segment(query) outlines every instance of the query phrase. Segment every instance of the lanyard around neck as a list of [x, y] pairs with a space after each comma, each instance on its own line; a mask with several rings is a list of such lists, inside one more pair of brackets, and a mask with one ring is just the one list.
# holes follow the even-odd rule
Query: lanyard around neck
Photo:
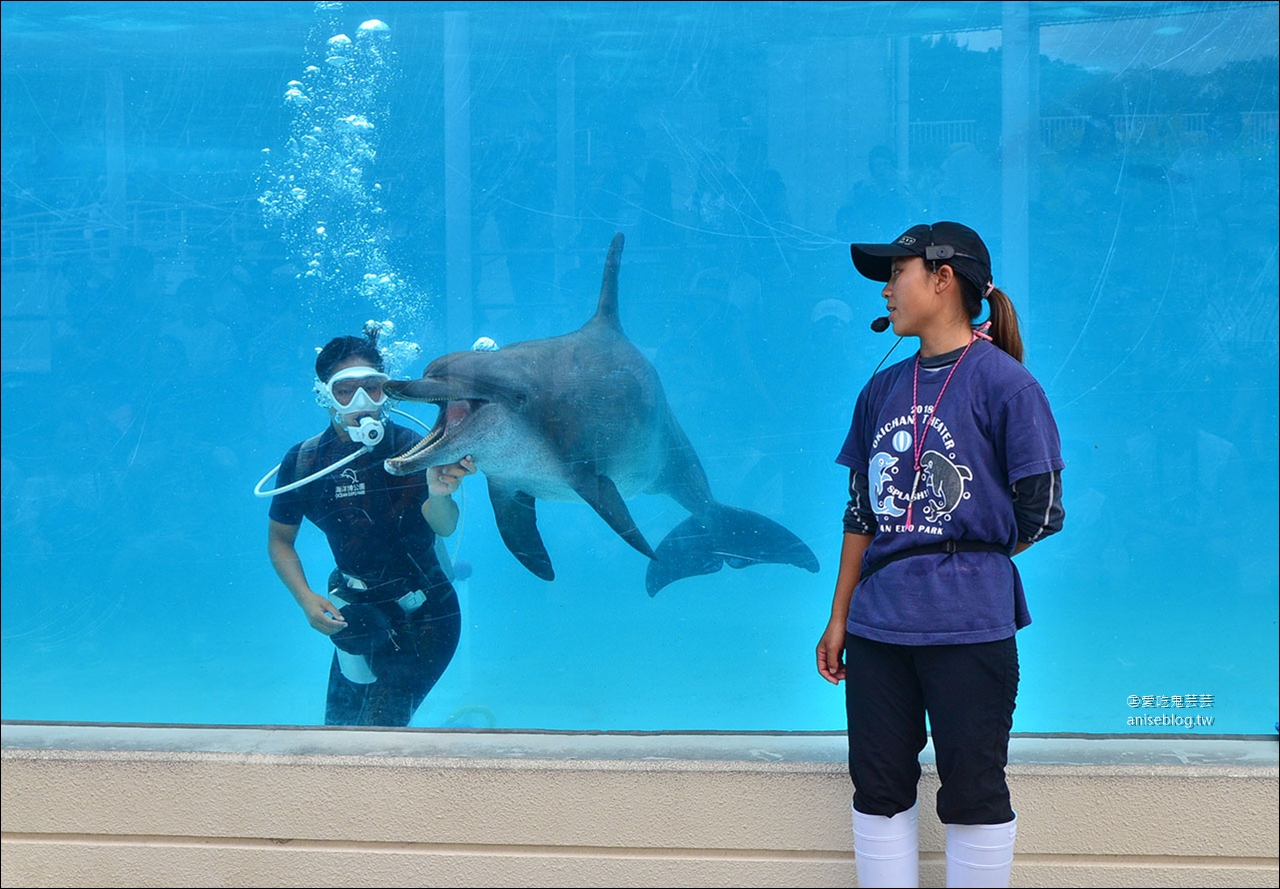
[[934, 418], [937, 417], [938, 408], [952, 378], [966, 355], [976, 341], [985, 334], [985, 330], [981, 333], [975, 331], [971, 337], [970, 341], [952, 366], [928, 415], [923, 436], [918, 429], [918, 419], [921, 412], [918, 408], [918, 384], [920, 364], [920, 357], [917, 352], [913, 372], [912, 422], [913, 436], [913, 460], [914, 478], [907, 513], [907, 530], [913, 529], [913, 509], [921, 471], [921, 460], [924, 450], [924, 441]]

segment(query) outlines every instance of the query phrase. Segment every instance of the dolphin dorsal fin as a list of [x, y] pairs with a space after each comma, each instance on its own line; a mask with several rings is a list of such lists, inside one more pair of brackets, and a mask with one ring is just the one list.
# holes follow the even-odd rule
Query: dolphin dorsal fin
[[625, 238], [619, 231], [612, 239], [605, 264], [597, 309], [590, 322], [602, 322], [621, 331], [618, 309], [618, 280], [621, 255]]

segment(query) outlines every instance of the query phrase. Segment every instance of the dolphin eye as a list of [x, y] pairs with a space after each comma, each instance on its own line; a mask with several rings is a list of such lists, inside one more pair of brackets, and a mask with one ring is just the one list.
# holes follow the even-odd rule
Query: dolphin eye
[[527, 403], [528, 399], [527, 395], [523, 393], [519, 393], [516, 397], [515, 402], [517, 406], [523, 407]]

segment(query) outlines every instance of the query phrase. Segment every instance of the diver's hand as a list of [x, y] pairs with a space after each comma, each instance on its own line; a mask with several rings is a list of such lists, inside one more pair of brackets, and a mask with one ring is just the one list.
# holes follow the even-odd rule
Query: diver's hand
[[348, 626], [336, 605], [326, 598], [312, 592], [303, 605], [303, 609], [311, 626], [326, 636], [331, 636]]
[[459, 486], [463, 477], [476, 471], [474, 462], [469, 454], [454, 464], [430, 467], [428, 473], [429, 492], [433, 496], [448, 496], [453, 494]]
[[846, 668], [842, 657], [845, 644], [846, 627], [842, 621], [833, 620], [828, 625], [816, 648], [817, 669], [824, 679], [836, 685], [846, 678]]

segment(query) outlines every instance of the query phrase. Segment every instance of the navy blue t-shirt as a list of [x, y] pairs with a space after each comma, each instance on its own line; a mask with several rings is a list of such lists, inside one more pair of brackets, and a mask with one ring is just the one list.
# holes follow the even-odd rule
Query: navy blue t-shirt
[[[918, 555], [883, 564], [885, 557], [916, 547], [953, 540], [997, 544], [1012, 554], [1019, 535], [1010, 486], [1024, 478], [1063, 469], [1058, 431], [1042, 387], [1020, 363], [990, 343], [978, 339], [959, 363], [918, 370], [918, 395], [912, 408], [916, 356], [875, 374], [858, 397], [850, 430], [836, 462], [867, 474], [877, 529], [863, 557], [863, 575], [874, 565], [884, 565], [859, 583], [852, 597], [847, 632], [881, 642], [911, 645], [979, 643], [1005, 639], [1030, 622], [1021, 580], [1010, 558], [999, 552], [963, 552]], [[947, 387], [934, 417], [934, 406], [945, 382]], [[917, 452], [921, 470], [914, 469]]]
[[[304, 517], [325, 532], [338, 569], [365, 582], [370, 588], [389, 582], [416, 588], [449, 583], [434, 553], [435, 535], [422, 514], [422, 504], [430, 497], [425, 471], [405, 476], [393, 476], [383, 469], [384, 459], [402, 453], [422, 438], [418, 434], [387, 421], [383, 440], [372, 450], [335, 471], [297, 489], [273, 496], [269, 512], [270, 519], [286, 525], [300, 525]], [[306, 475], [331, 465], [361, 447], [355, 442], [339, 439], [331, 423], [321, 437]], [[287, 451], [277, 475], [277, 487], [283, 487], [297, 478], [297, 463], [301, 443]]]

